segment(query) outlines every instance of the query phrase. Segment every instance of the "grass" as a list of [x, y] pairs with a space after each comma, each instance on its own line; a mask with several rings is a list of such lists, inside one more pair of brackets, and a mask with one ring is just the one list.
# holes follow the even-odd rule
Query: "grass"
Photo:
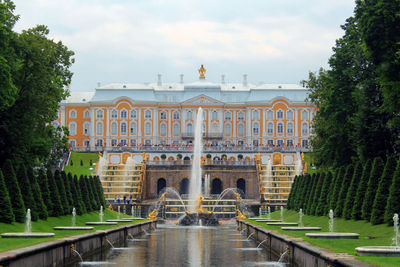
[[[304, 161], [307, 162], [307, 173], [311, 174], [316, 173], [319, 171], [316, 169], [312, 169], [313, 167], [316, 168], [314, 162], [314, 155], [311, 151], [311, 153], [304, 153]], [[310, 166], [313, 165], [315, 166]]]
[[[96, 165], [94, 165], [90, 166], [90, 160], [92, 160], [92, 163], [96, 163], [97, 165], [98, 158], [98, 154], [96, 153], [89, 153], [71, 152], [71, 155], [68, 164], [64, 169], [66, 173], [71, 172], [72, 176], [76, 174], [79, 178], [80, 175], [92, 175], [94, 171], [95, 173], [96, 167]], [[71, 165], [71, 159], [73, 163], [72, 167]], [[81, 159], [83, 164], [81, 167]], [[90, 168], [94, 168], [91, 171]]]
[[[118, 227], [124, 225], [140, 222], [145, 220], [138, 220], [134, 222], [123, 222], [116, 225], [110, 225], [94, 226], [93, 230], [76, 231], [72, 230], [53, 230], [53, 227], [58, 226], [71, 226], [72, 220], [72, 215], [66, 215], [68, 216], [50, 217], [45, 221], [40, 220], [32, 223], [32, 232], [50, 232], [55, 233], [55, 237], [51, 238], [42, 238], [38, 239], [32, 238], [19, 238], [15, 239], [11, 238], [0, 238], [0, 252], [29, 246], [48, 241], [60, 238], [92, 232]], [[25, 224], [19, 223], [8, 224], [4, 223], [0, 223], [0, 233], [13, 232], [24, 232]], [[99, 212], [92, 212], [80, 216], [76, 216], [76, 226], [85, 226], [85, 222], [92, 221], [99, 221]], [[117, 219], [117, 212], [106, 209], [104, 212], [103, 220], [113, 219]], [[121, 213], [120, 218], [130, 218], [132, 217]]]
[[[280, 226], [270, 226], [265, 223], [251, 221], [254, 223], [266, 228], [289, 236], [301, 238], [311, 244], [340, 253], [347, 253], [352, 255], [356, 255], [355, 248], [361, 246], [384, 246], [391, 245], [394, 234], [393, 227], [387, 226], [386, 224], [376, 225], [372, 226], [369, 222], [363, 221], [346, 220], [341, 218], [335, 218], [334, 227], [334, 232], [346, 232], [359, 233], [360, 235], [359, 239], [314, 239], [306, 237], [304, 231], [282, 231]], [[383, 266], [387, 267], [392, 266], [400, 266], [400, 257], [377, 257], [357, 256], [356, 258], [360, 260], [376, 266]], [[306, 231], [309, 232], [329, 232], [329, 227], [328, 223], [329, 219], [327, 216], [312, 216], [304, 215], [303, 220], [304, 226], [317, 226], [322, 228], [321, 231]], [[284, 222], [298, 222], [299, 217], [297, 211], [285, 210], [284, 213]], [[271, 219], [280, 219], [280, 211], [278, 211], [271, 213]]]

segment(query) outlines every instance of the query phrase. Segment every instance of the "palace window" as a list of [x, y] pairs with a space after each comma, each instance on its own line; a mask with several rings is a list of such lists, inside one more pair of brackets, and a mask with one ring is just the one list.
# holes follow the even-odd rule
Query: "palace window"
[[272, 140], [267, 140], [267, 143], [269, 146], [273, 146], [274, 145], [274, 141]]
[[166, 112], [161, 112], [160, 115], [160, 119], [162, 120], [166, 120], [167, 119], [167, 115]]
[[126, 119], [127, 117], [127, 111], [126, 110], [122, 110], [121, 113], [121, 119]]
[[173, 114], [173, 119], [175, 120], [179, 120], [180, 116], [179, 117], [179, 112], [175, 111]]
[[146, 122], [145, 125], [145, 133], [146, 135], [151, 134], [151, 123], [150, 122]]
[[146, 110], [145, 113], [145, 119], [151, 119], [151, 111], [150, 110]]
[[137, 126], [135, 122], [132, 122], [130, 126], [130, 134], [136, 134], [137, 130]]
[[173, 126], [173, 135], [179, 135], [180, 129], [178, 122], [177, 124], [176, 122]]
[[206, 113], [207, 112], [203, 111], [203, 117], [202, 115], [203, 120], [206, 120]]
[[308, 124], [307, 123], [303, 123], [302, 126], [302, 134], [308, 134]]
[[232, 128], [230, 123], [226, 123], [228, 124], [225, 124], [225, 134], [227, 135], [231, 135], [231, 132]]
[[96, 142], [96, 146], [103, 146], [103, 140], [101, 139], [97, 139]]
[[112, 139], [111, 141], [111, 145], [114, 146], [118, 145], [117, 144], [117, 140], [116, 139]]
[[89, 118], [90, 117], [90, 113], [89, 110], [85, 110], [84, 114], [84, 118]]
[[283, 111], [282, 110], [278, 110], [277, 113], [277, 118], [279, 119], [283, 119]]
[[117, 123], [116, 122], [112, 122], [111, 125], [111, 134], [117, 134], [118, 128]]
[[267, 118], [268, 120], [272, 120], [274, 118], [274, 114], [272, 110], [268, 110], [270, 111], [267, 111]]
[[238, 120], [244, 120], [244, 114], [241, 110], [238, 114]]
[[259, 111], [258, 110], [254, 110], [253, 113], [253, 119], [259, 119]]
[[287, 140], [287, 146], [289, 147], [293, 147], [293, 140]]
[[238, 135], [242, 135], [240, 136], [244, 135], [244, 126], [241, 122], [239, 125], [238, 123]]
[[186, 126], [187, 130], [187, 134], [191, 135], [193, 131], [193, 127], [191, 123], [187, 124], [187, 128]]
[[137, 118], [137, 114], [136, 110], [131, 110], [131, 117], [132, 119], [136, 119]]
[[288, 110], [287, 113], [287, 119], [290, 120], [294, 119], [294, 114], [292, 110]]
[[76, 135], [76, 124], [75, 122], [71, 122], [69, 125], [69, 134], [72, 135]]
[[212, 131], [213, 133], [217, 133], [218, 131], [218, 123], [214, 122], [212, 125]]
[[103, 124], [100, 122], [98, 122], [96, 126], [96, 133], [99, 135], [103, 134]]
[[283, 145], [283, 140], [277, 140], [277, 145], [278, 147], [282, 147]]
[[302, 147], [307, 147], [308, 145], [308, 140], [302, 140]]
[[125, 139], [121, 139], [121, 146], [127, 146], [127, 140]]
[[104, 113], [103, 110], [98, 110], [96, 114], [97, 119], [102, 119], [104, 117]]
[[273, 134], [274, 130], [274, 126], [272, 122], [269, 122], [267, 125], [267, 133], [269, 134]]
[[301, 114], [301, 119], [303, 120], [307, 120], [309, 115], [308, 116], [308, 111], [304, 110], [303, 110]]
[[230, 112], [226, 112], [225, 115], [225, 120], [231, 120], [232, 118], [232, 113]]
[[206, 133], [206, 125], [204, 122], [202, 125], [202, 133]]
[[90, 133], [90, 126], [89, 122], [85, 122], [83, 125], [84, 133], [84, 135], [89, 135]]
[[117, 119], [118, 118], [118, 114], [117, 110], [113, 109], [115, 110], [112, 110], [111, 114], [111, 118], [113, 119]]
[[288, 123], [287, 126], [287, 133], [289, 134], [293, 134], [294, 128], [293, 123]]
[[254, 123], [253, 126], [253, 134], [258, 135], [259, 133], [259, 124], [258, 123]]
[[218, 112], [217, 111], [213, 111], [212, 114], [212, 120], [218, 120]]
[[126, 134], [127, 132], [127, 126], [126, 122], [122, 122], [121, 125], [121, 134]]
[[163, 137], [164, 136], [167, 134], [167, 128], [165, 123], [162, 123], [160, 127], [160, 133]]
[[74, 148], [76, 145], [76, 141], [74, 140], [70, 140], [69, 143], [72, 148]]
[[193, 119], [193, 115], [192, 111], [189, 110], [187, 113], [187, 118], [188, 120], [192, 120]]
[[77, 116], [77, 112], [75, 110], [71, 110], [70, 113], [70, 118], [76, 118]]
[[279, 134], [283, 134], [283, 123], [278, 123], [277, 126], [277, 133]]
[[130, 146], [136, 146], [136, 140], [132, 139], [130, 139]]

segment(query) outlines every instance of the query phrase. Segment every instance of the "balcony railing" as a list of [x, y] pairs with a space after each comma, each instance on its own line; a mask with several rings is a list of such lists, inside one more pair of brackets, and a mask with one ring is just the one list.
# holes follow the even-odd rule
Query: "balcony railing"
[[[239, 161], [225, 160], [209, 160], [204, 163], [204, 165], [211, 165], [242, 166], [253, 166], [257, 163], [253, 160], [246, 161], [244, 160]], [[193, 165], [191, 160], [161, 160], [159, 161], [146, 161], [146, 165], [157, 166], [164, 166], [181, 165], [185, 165], [189, 166]]]
[[[223, 133], [221, 132], [218, 132], [214, 133], [202, 133], [202, 137], [205, 139], [222, 139], [223, 137]], [[192, 132], [186, 132], [181, 134], [183, 140], [184, 139], [194, 139], [194, 133]]]

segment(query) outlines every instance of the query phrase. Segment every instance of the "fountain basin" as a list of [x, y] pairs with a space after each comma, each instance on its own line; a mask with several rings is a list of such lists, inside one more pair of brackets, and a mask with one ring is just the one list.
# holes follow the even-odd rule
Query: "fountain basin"
[[58, 227], [53, 227], [54, 230], [90, 230], [94, 229], [93, 227], [77, 226], [60, 226]]
[[106, 221], [107, 222], [130, 222], [134, 220], [126, 219], [111, 219]]
[[357, 255], [362, 256], [366, 256], [395, 257], [400, 257], [400, 247], [392, 246], [365, 246], [363, 247], [359, 247], [355, 248], [357, 252]]
[[272, 222], [270, 223], [275, 222], [282, 222], [282, 220], [278, 220], [268, 219], [255, 219], [256, 222]]
[[86, 222], [86, 225], [116, 225], [119, 223], [115, 222]]
[[321, 227], [281, 227], [282, 230], [297, 231], [313, 231], [313, 230], [317, 231], [321, 230]]
[[271, 223], [267, 223], [267, 225], [276, 226], [297, 226], [298, 224], [299, 223], [289, 222], [269, 222]]
[[55, 233], [5, 233], [1, 234], [2, 238], [45, 238], [54, 237]]
[[306, 233], [306, 236], [311, 238], [330, 239], [357, 239], [359, 238], [359, 234], [355, 233], [348, 233], [330, 232], [324, 232], [322, 233]]
[[185, 216], [180, 219], [179, 222], [180, 225], [201, 225], [206, 226], [215, 225], [219, 225], [218, 221], [213, 214], [205, 213], [188, 213], [190, 214], [185, 214]]

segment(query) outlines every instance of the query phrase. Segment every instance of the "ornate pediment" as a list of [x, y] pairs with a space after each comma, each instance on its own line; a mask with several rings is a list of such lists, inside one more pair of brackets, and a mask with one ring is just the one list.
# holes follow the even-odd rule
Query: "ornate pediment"
[[194, 97], [184, 101], [180, 104], [185, 105], [191, 105], [199, 106], [218, 105], [223, 105], [224, 103], [208, 96], [204, 95], [201, 95]]

